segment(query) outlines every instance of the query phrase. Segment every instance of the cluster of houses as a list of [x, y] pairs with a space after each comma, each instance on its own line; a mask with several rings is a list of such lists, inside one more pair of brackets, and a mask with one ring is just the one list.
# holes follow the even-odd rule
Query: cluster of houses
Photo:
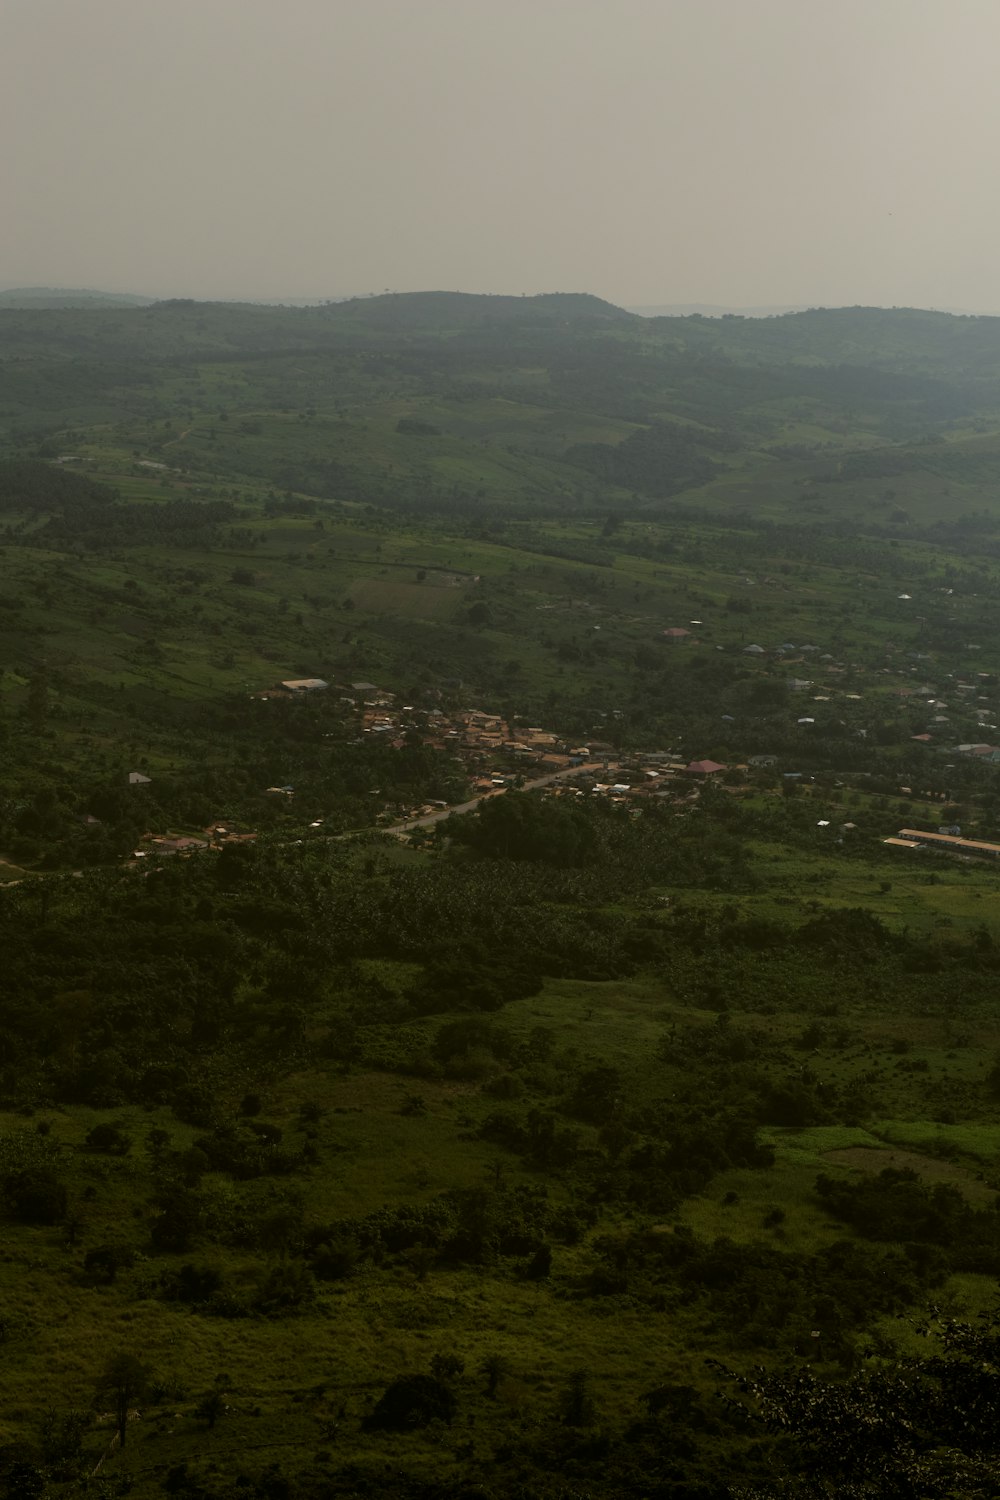
[[[586, 744], [576, 744], [540, 725], [523, 725], [498, 713], [471, 707], [449, 712], [437, 707], [425, 708], [397, 701], [396, 695], [368, 681], [338, 685], [339, 700], [355, 717], [359, 741], [380, 738], [393, 748], [402, 749], [415, 741], [453, 756], [464, 764], [474, 795], [489, 795], [511, 786], [548, 783], [552, 795], [587, 793], [618, 799], [635, 799], [668, 794], [669, 782], [679, 777], [692, 782], [704, 781], [726, 771], [726, 765], [709, 759], [686, 761], [669, 750], [622, 756], [611, 742], [590, 737]], [[320, 679], [300, 679], [279, 684], [268, 695], [313, 693], [330, 686]], [[406, 819], [439, 812], [441, 804], [430, 803], [405, 810]], [[292, 795], [290, 786], [267, 789], [274, 796]], [[382, 820], [399, 816], [387, 810]], [[563, 785], [572, 776], [574, 785]]]
[[[791, 642], [784, 642], [776, 647], [765, 647], [757, 643], [750, 643], [740, 648], [742, 654], [752, 657], [760, 657], [771, 656], [782, 661], [796, 656], [816, 656], [818, 660], [831, 663], [835, 659], [831, 652], [822, 652], [820, 647], [812, 644], [797, 645]], [[665, 643], [671, 645], [701, 645], [701, 639], [695, 632], [705, 624], [700, 620], [690, 620], [689, 627], [675, 626], [667, 627], [662, 632], [662, 638]]]
[[[614, 768], [634, 772], [638, 779], [636, 786], [614, 783], [612, 790], [642, 792], [660, 778], [680, 774], [703, 779], [727, 770], [726, 765], [710, 760], [684, 761], [668, 750], [622, 757], [612, 743], [591, 737], [586, 744], [573, 744], [541, 726], [512, 725], [501, 715], [469, 707], [449, 715], [438, 708], [419, 712], [409, 705], [395, 711], [388, 702], [393, 695], [381, 694], [379, 699], [364, 701], [360, 712], [362, 734], [390, 733], [390, 744], [402, 747], [407, 733], [416, 730], [425, 744], [458, 756], [470, 771], [475, 789], [481, 791], [501, 783], [507, 786], [522, 777], [527, 780], [580, 769]], [[600, 781], [595, 786], [607, 790]]]
[[953, 747], [953, 753], [969, 756], [984, 763], [995, 764], [1000, 764], [1000, 747], [991, 744], [981, 743], [972, 743], [970, 744], [963, 744]]
[[[926, 671], [932, 655], [918, 651], [904, 652], [890, 645], [884, 665], [845, 663], [813, 643], [798, 644], [787, 641], [768, 647], [755, 642], [738, 648], [743, 656], [787, 667], [809, 660], [819, 680], [797, 675], [784, 676], [780, 679], [792, 694], [809, 695], [814, 704], [861, 702], [866, 695], [874, 703], [882, 691], [927, 709], [925, 724], [910, 737], [919, 743], [939, 745], [942, 750], [1000, 764], [1000, 745], [982, 742], [950, 743], [956, 721], [971, 728], [996, 729], [997, 708], [994, 696], [983, 690], [996, 684], [996, 675], [987, 671], [971, 672], [966, 678], [949, 673], [941, 687], [927, 682], [915, 686], [905, 680], [892, 689], [887, 679]], [[692, 629], [703, 622], [691, 620], [690, 627], [670, 626], [662, 632], [664, 640], [672, 644], [700, 645]], [[847, 684], [837, 679], [861, 674], [866, 678], [867, 694], [845, 690]], [[811, 711], [797, 718], [798, 725], [809, 728], [817, 722]], [[869, 730], [858, 727], [857, 734], [865, 738]], [[979, 646], [967, 645], [966, 650], [979, 650]]]
[[160, 835], [146, 834], [132, 854], [132, 861], [138, 861], [154, 856], [187, 856], [208, 849], [221, 849], [224, 845], [252, 842], [258, 837], [254, 832], [239, 833], [222, 825], [206, 828], [202, 836], [171, 834]]
[[[453, 711], [398, 702], [396, 696], [368, 680], [332, 685], [323, 678], [309, 677], [283, 681], [259, 696], [297, 697], [334, 690], [357, 726], [358, 740], [382, 738], [396, 750], [417, 742], [450, 754], [463, 764], [475, 795], [487, 795], [513, 785], [547, 784], [550, 796], [595, 795], [625, 801], [685, 795], [684, 789], [724, 774], [728, 766], [710, 759], [685, 760], [669, 750], [625, 755], [603, 739], [588, 738], [588, 743], [576, 745], [540, 725], [528, 726], [476, 707]], [[740, 649], [749, 657], [769, 657], [788, 666], [812, 656], [821, 678], [831, 677], [831, 686], [796, 675], [783, 679], [792, 693], [810, 694], [816, 704], [829, 703], [836, 674], [852, 670], [816, 645], [785, 642], [769, 649], [755, 643]], [[883, 693], [920, 701], [935, 713], [925, 732], [912, 735], [914, 739], [1000, 765], [1000, 746], [978, 741], [947, 746], [948, 706], [932, 685], [904, 682], [894, 689], [886, 681]], [[949, 677], [945, 689], [968, 718], [985, 727], [995, 712], [983, 690], [990, 674], [980, 673], [971, 681]], [[669, 626], [662, 634], [673, 645], [698, 644], [697, 630], [703, 622], [692, 619], [687, 626]], [[904, 663], [882, 666], [882, 677], [904, 671], [917, 672], [927, 653], [909, 652]], [[774, 755], [754, 755], [741, 771], [771, 769], [777, 764]], [[405, 812], [409, 818], [439, 810], [440, 804], [429, 804]], [[836, 688], [838, 699], [862, 701], [862, 694]], [[268, 788], [273, 796], [291, 796], [292, 787]], [[811, 714], [797, 718], [800, 726], [810, 726], [816, 722]], [[791, 770], [783, 779], [800, 779], [800, 773]], [[386, 819], [400, 815], [387, 809]]]
[[[546, 784], [552, 796], [593, 795], [624, 801], [692, 795], [697, 785], [734, 771], [768, 770], [777, 767], [775, 755], [753, 755], [747, 764], [730, 768], [710, 759], [688, 760], [668, 750], [626, 755], [600, 737], [577, 744], [545, 728], [478, 708], [455, 710], [409, 704], [370, 681], [334, 682], [314, 675], [281, 680], [254, 694], [255, 698], [292, 700], [327, 694], [336, 700], [359, 742], [380, 740], [398, 750], [419, 743], [451, 755], [461, 763], [476, 795], [487, 795], [513, 785]], [[848, 691], [860, 683], [867, 703], [881, 720], [887, 701], [907, 704], [900, 735], [950, 754], [1000, 766], [1000, 745], [977, 737], [997, 729], [996, 676], [987, 672], [935, 673], [930, 654], [889, 645], [881, 662], [848, 663], [816, 643], [783, 643], [715, 646], [743, 656], [800, 699], [792, 711], [803, 731], [821, 733], [834, 704], [862, 703], [862, 692]], [[188, 853], [244, 836], [211, 827], [200, 834], [144, 839], [136, 857], [152, 853]], [[693, 618], [662, 629], [662, 641], [672, 647], [700, 647], [712, 640], [712, 626]], [[958, 829], [926, 835], [903, 829], [893, 841], [910, 848], [935, 845], [955, 849], [980, 842], [962, 840]], [[868, 735], [863, 708], [843, 715], [859, 737]], [[293, 799], [294, 787], [281, 784], [264, 789], [274, 799]], [[150, 777], [134, 770], [127, 775], [131, 787], [148, 785]], [[800, 771], [784, 770], [783, 781], [802, 780]], [[436, 810], [441, 804], [430, 804], [404, 815]], [[783, 586], [766, 577], [759, 582]], [[385, 817], [399, 818], [398, 808]]]

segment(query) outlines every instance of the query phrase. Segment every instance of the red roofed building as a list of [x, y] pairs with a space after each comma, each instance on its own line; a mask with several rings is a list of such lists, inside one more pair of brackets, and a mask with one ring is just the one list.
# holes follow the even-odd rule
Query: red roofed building
[[727, 766], [710, 760], [693, 761], [686, 766], [684, 774], [707, 776], [726, 770]]

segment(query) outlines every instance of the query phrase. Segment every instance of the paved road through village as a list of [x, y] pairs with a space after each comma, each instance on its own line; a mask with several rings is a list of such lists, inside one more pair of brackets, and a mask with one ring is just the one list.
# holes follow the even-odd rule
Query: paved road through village
[[[460, 804], [444, 808], [431, 813], [402, 821], [383, 830], [391, 834], [398, 834], [433, 825], [455, 814], [462, 814], [472, 811], [483, 802], [495, 796], [503, 794], [506, 788], [496, 788]], [[519, 789], [528, 791], [544, 787], [556, 782], [588, 774], [602, 774], [614, 772], [618, 764], [601, 761], [592, 761], [557, 771], [535, 779], [525, 781]]]
[[[389, 827], [374, 831], [392, 834], [401, 834], [420, 828], [431, 826], [455, 814], [462, 814], [472, 811], [483, 802], [497, 795], [503, 795], [507, 788], [496, 788], [460, 804], [443, 808], [428, 814], [405, 820]], [[519, 789], [527, 791], [542, 788], [559, 781], [582, 775], [610, 775], [618, 770], [618, 762], [591, 761], [524, 782]], [[13, 886], [21, 883], [21, 877], [7, 881], [0, 881], [0, 886]], [[351, 834], [330, 835], [334, 839], [349, 838]], [[284, 842], [298, 844], [304, 841], [300, 838]], [[85, 872], [78, 870], [71, 873], [81, 878]], [[357, 829], [354, 833], [372, 832], [372, 829]], [[134, 858], [125, 864], [134, 868], [136, 863]], [[209, 843], [205, 839], [203, 847], [208, 849]], [[7, 862], [0, 858], [0, 866]], [[61, 872], [37, 872], [40, 874]]]

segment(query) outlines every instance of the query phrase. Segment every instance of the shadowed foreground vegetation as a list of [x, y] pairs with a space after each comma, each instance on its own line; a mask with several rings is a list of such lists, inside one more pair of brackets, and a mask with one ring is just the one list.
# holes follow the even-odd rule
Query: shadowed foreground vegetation
[[[289, 1492], [467, 1493], [470, 1485], [528, 1494], [727, 1494], [734, 1471], [763, 1486], [786, 1467], [806, 1475], [825, 1451], [804, 1428], [800, 1449], [772, 1433], [773, 1387], [746, 1408], [712, 1366], [806, 1364], [814, 1379], [861, 1391], [916, 1355], [912, 1323], [932, 1301], [973, 1319], [1000, 1273], [993, 1146], [961, 1138], [961, 1121], [997, 1122], [995, 985], [1000, 956], [975, 928], [946, 940], [903, 933], [852, 907], [782, 924], [761, 921], [692, 857], [708, 833], [656, 816], [554, 804], [547, 811], [579, 828], [573, 859], [510, 858], [458, 842], [407, 859], [376, 841], [258, 849], [73, 880], [10, 888], [1, 899], [9, 1004], [3, 1024], [3, 1187], [9, 1251], [4, 1322], [10, 1427], [5, 1484], [71, 1485], [126, 1419], [88, 1415], [116, 1360], [136, 1361], [135, 1420], [105, 1466], [143, 1493], [266, 1494], [279, 1479]], [[725, 838], [754, 886], [753, 823], [726, 819]], [[912, 1119], [925, 1134], [898, 1166], [894, 1139]], [[685, 895], [664, 906], [657, 885], [683, 866]], [[921, 1467], [931, 1440], [924, 1425], [905, 1462]], [[862, 1170], [841, 1161], [854, 1144], [873, 1160]]]

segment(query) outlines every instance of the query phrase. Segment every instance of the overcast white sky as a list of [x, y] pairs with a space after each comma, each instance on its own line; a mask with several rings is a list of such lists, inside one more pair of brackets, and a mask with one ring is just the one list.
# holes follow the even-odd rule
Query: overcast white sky
[[303, 297], [431, 288], [503, 292], [586, 289], [619, 303], [874, 304], [1000, 309], [998, 158], [1000, 154], [1000, 0], [0, 0], [0, 285], [86, 286], [198, 297]]

